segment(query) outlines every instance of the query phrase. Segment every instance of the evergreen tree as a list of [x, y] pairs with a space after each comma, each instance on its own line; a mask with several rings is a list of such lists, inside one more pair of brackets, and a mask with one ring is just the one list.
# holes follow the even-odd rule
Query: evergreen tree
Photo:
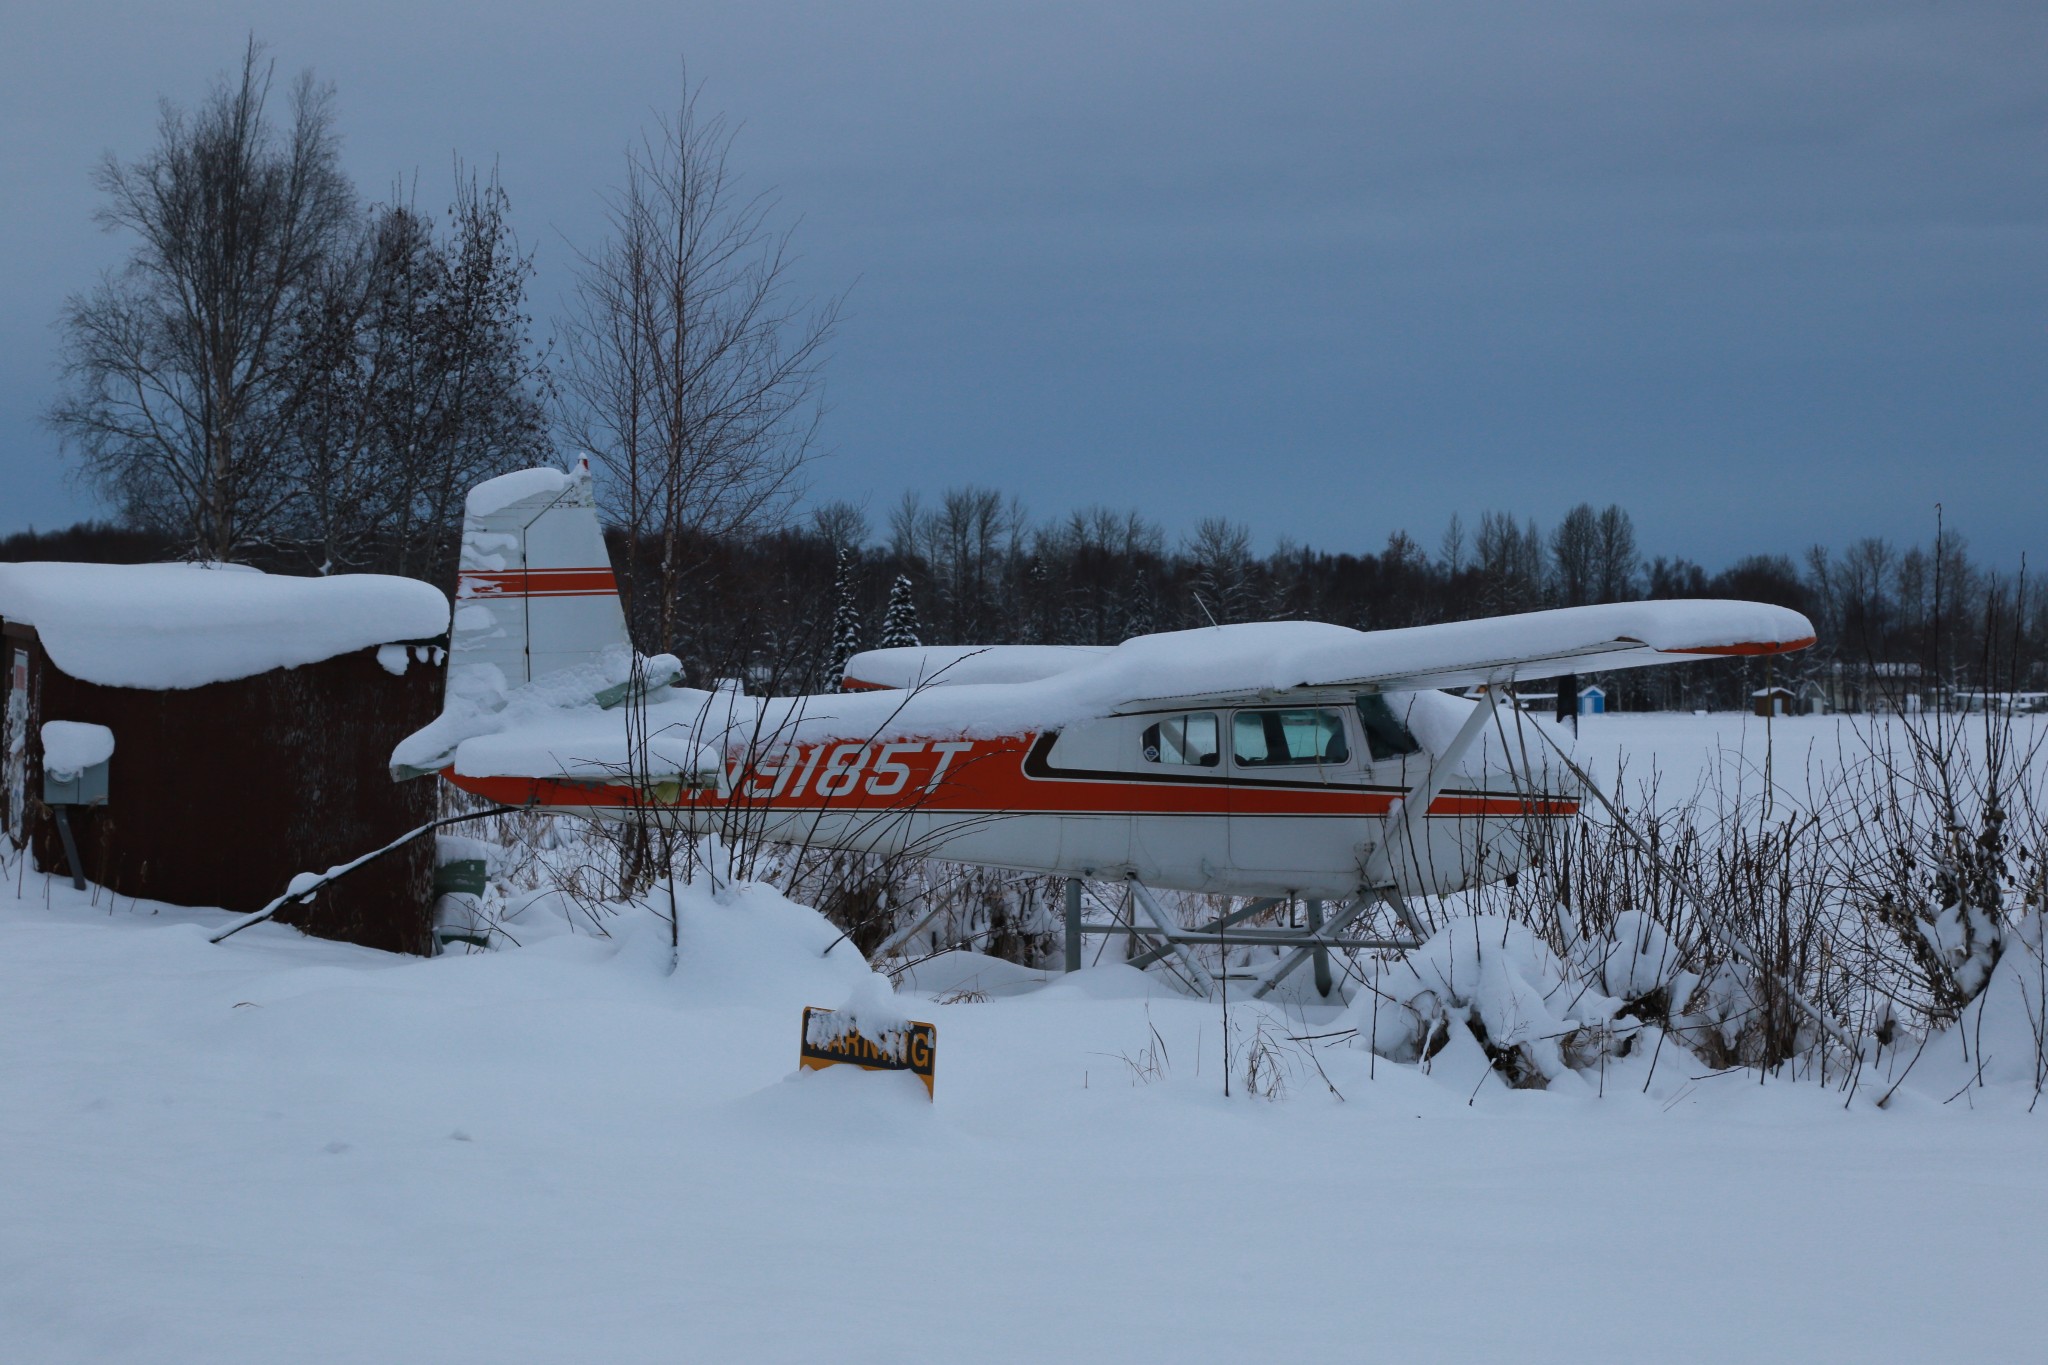
[[885, 648], [917, 646], [921, 644], [916, 608], [911, 581], [907, 575], [899, 574], [892, 586], [883, 624], [880, 645]]
[[1158, 629], [1151, 592], [1142, 573], [1135, 573], [1132, 578], [1125, 600], [1123, 630], [1126, 639], [1153, 633]]
[[1042, 556], [1035, 554], [1031, 557], [1025, 576], [1023, 610], [1019, 613], [1022, 624], [1020, 643], [1050, 643], [1054, 631], [1052, 597], [1049, 574]]
[[838, 549], [834, 590], [835, 594], [830, 685], [834, 690], [843, 686], [847, 661], [863, 648], [862, 637], [864, 633], [856, 598], [856, 579], [854, 555], [850, 548], [843, 546]]
[[1198, 567], [1193, 593], [1191, 625], [1236, 622], [1254, 618], [1257, 595], [1254, 580], [1249, 528], [1224, 518], [1214, 517], [1202, 520], [1186, 551]]

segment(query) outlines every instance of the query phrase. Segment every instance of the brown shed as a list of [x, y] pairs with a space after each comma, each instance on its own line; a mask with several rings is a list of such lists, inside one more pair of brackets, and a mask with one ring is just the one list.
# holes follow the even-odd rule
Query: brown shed
[[1797, 695], [1792, 688], [1779, 684], [1755, 690], [1752, 694], [1752, 712], [1759, 717], [1788, 716], [1794, 712]]
[[[44, 799], [44, 726], [53, 721], [81, 722], [113, 732], [105, 805], [66, 805], [86, 877], [122, 895], [243, 912], [261, 908], [303, 871], [321, 871], [362, 854], [435, 817], [435, 783], [393, 783], [386, 768], [394, 743], [440, 713], [448, 604], [438, 589], [410, 580], [373, 575], [289, 578], [229, 567], [0, 563], [0, 836], [31, 849], [38, 868], [55, 873], [68, 868], [54, 810]], [[310, 933], [392, 951], [432, 952], [433, 840], [422, 840], [278, 917]]]

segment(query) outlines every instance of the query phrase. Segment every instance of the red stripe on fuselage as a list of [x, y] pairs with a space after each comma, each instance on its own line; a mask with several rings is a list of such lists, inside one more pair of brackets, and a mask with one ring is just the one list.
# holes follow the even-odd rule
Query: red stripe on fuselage
[[[671, 804], [799, 812], [820, 811], [1120, 815], [1385, 817], [1403, 793], [1399, 788], [1207, 780], [1142, 779], [1111, 774], [1065, 775], [1055, 769], [1026, 772], [1035, 735], [983, 740], [902, 739], [885, 741], [842, 740], [800, 745], [756, 757], [750, 766], [736, 757], [729, 766], [730, 795], [702, 792], [684, 795]], [[449, 780], [463, 789], [508, 805], [630, 807], [642, 800], [629, 785], [548, 778], [459, 776], [449, 771]], [[1450, 791], [1433, 800], [1430, 817], [1570, 816], [1579, 804], [1565, 798]]]

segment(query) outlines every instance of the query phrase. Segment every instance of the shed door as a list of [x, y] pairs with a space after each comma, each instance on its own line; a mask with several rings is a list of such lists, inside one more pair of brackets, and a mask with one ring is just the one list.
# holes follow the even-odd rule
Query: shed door
[[30, 664], [28, 647], [23, 641], [4, 641], [5, 661], [4, 721], [0, 721], [0, 821], [4, 821], [4, 830], [14, 846], [19, 847], [25, 842], [28, 716]]

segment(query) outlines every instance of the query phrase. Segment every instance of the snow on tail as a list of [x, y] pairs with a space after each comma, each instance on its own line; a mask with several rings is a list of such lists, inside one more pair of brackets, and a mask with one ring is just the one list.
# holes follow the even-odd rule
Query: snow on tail
[[[568, 472], [544, 467], [516, 471], [479, 484], [468, 495], [455, 598], [443, 715], [399, 744], [391, 759], [395, 778], [423, 775], [445, 766], [461, 739], [490, 731], [514, 693], [547, 694], [555, 703], [612, 705], [624, 697], [634, 654], [597, 512], [587, 459]], [[676, 675], [673, 659], [647, 660], [646, 684], [659, 685]]]
[[465, 671], [486, 690], [506, 692], [560, 669], [598, 661], [607, 650], [627, 647], [628, 637], [617, 586], [600, 528], [586, 460], [572, 474], [544, 467], [519, 471], [477, 485], [468, 496], [452, 633], [450, 692], [471, 692], [458, 681]]

